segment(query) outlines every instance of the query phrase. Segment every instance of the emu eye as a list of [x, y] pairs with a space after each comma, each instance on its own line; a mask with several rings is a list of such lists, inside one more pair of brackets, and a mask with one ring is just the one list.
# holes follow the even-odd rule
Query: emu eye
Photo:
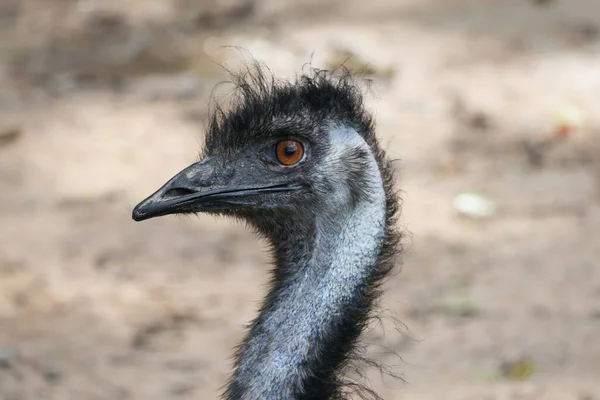
[[304, 153], [304, 149], [303, 145], [299, 142], [294, 140], [283, 140], [285, 141], [278, 142], [276, 146], [276, 155], [277, 159], [281, 164], [286, 166], [290, 166], [294, 165], [298, 163], [303, 159]]

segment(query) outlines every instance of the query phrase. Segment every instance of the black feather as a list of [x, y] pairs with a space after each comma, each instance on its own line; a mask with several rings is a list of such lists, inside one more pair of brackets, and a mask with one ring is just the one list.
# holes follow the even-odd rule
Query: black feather
[[[207, 155], [235, 151], [256, 140], [262, 140], [271, 135], [276, 135], [283, 125], [298, 126], [298, 120], [315, 128], [313, 134], [319, 134], [318, 127], [339, 123], [352, 128], [363, 137], [374, 155], [383, 179], [386, 201], [385, 242], [375, 264], [370, 268], [373, 272], [368, 282], [357, 288], [352, 302], [347, 305], [344, 315], [334, 319], [328, 335], [315, 344], [313, 357], [307, 376], [301, 378], [302, 386], [294, 399], [343, 399], [353, 393], [365, 398], [379, 398], [375, 393], [363, 384], [352, 382], [345, 377], [350, 370], [360, 370], [356, 362], [363, 366], [373, 364], [364, 357], [361, 347], [357, 346], [359, 337], [374, 316], [375, 305], [381, 293], [381, 285], [393, 270], [401, 250], [401, 234], [397, 227], [400, 205], [391, 161], [387, 158], [376, 137], [373, 118], [366, 110], [363, 103], [363, 94], [360, 82], [345, 68], [334, 71], [312, 69], [291, 81], [276, 80], [266, 68], [255, 63], [249, 65], [243, 72], [231, 75], [234, 89], [228, 105], [214, 103], [204, 150]], [[252, 216], [243, 214], [237, 216], [250, 220], [260, 233], [270, 238], [276, 255], [294, 244], [276, 239], [287, 236], [287, 232], [278, 232], [272, 235], [266, 233], [272, 226], [268, 228], [261, 226], [263, 218], [255, 212]], [[272, 279], [272, 289], [260, 312], [271, 307], [277, 293], [285, 289], [282, 285], [290, 271], [275, 269]], [[347, 181], [354, 201], [363, 196], [360, 172]], [[233, 379], [225, 393], [227, 399], [244, 399], [244, 389]], [[348, 163], [361, 163], [365, 155], [357, 153]], [[236, 368], [239, 362], [245, 342], [241, 344], [236, 355]], [[256, 320], [249, 328], [249, 338], [258, 328]], [[272, 122], [276, 120], [280, 122], [276, 127]], [[306, 238], [308, 246], [311, 238]]]

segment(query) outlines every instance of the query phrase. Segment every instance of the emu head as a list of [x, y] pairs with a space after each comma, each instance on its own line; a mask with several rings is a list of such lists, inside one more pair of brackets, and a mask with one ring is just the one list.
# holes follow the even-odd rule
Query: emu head
[[139, 221], [168, 214], [205, 212], [229, 215], [244, 218], [265, 234], [273, 233], [274, 229], [281, 233], [281, 224], [288, 223], [285, 229], [296, 228], [288, 224], [308, 222], [325, 208], [331, 209], [350, 207], [368, 194], [369, 171], [364, 166], [380, 164], [371, 118], [363, 109], [361, 93], [348, 74], [334, 76], [328, 71], [318, 71], [300, 77], [294, 82], [281, 82], [268, 77], [258, 68], [236, 78], [237, 89], [231, 109], [225, 112], [218, 106], [213, 111], [201, 159], [178, 173], [156, 192], [136, 206], [133, 212], [133, 219]]

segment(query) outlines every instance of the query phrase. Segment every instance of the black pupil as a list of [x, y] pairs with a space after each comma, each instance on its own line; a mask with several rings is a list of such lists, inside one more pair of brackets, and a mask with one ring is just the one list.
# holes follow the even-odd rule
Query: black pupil
[[286, 156], [291, 156], [295, 154], [293, 153], [296, 153], [298, 149], [297, 145], [294, 143], [290, 143], [286, 145], [285, 152]]

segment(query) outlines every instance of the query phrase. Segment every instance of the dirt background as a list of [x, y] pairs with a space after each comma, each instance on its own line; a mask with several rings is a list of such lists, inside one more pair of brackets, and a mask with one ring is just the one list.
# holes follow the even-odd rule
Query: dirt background
[[[268, 268], [264, 246], [239, 224], [207, 217], [157, 219], [138, 224], [130, 219], [133, 206], [183, 167], [195, 160], [207, 113], [206, 103], [215, 84], [228, 78], [213, 60], [235, 69], [241, 59], [250, 55], [264, 62], [281, 78], [300, 71], [305, 61], [322, 68], [345, 58], [374, 79], [369, 103], [378, 120], [378, 133], [396, 163], [404, 201], [402, 225], [408, 232], [402, 272], [389, 282], [382, 306], [405, 325], [396, 330], [389, 318], [366, 335], [375, 358], [386, 361], [406, 382], [371, 374], [373, 384], [385, 399], [600, 399], [600, 2], [596, 0], [376, 0], [228, 1], [168, 0], [0, 0], [0, 400], [73, 399], [215, 399], [229, 372], [231, 352], [264, 294]], [[473, 191], [495, 206], [479, 217], [457, 213], [455, 196]], [[249, 52], [227, 49], [222, 45], [240, 46]]]

